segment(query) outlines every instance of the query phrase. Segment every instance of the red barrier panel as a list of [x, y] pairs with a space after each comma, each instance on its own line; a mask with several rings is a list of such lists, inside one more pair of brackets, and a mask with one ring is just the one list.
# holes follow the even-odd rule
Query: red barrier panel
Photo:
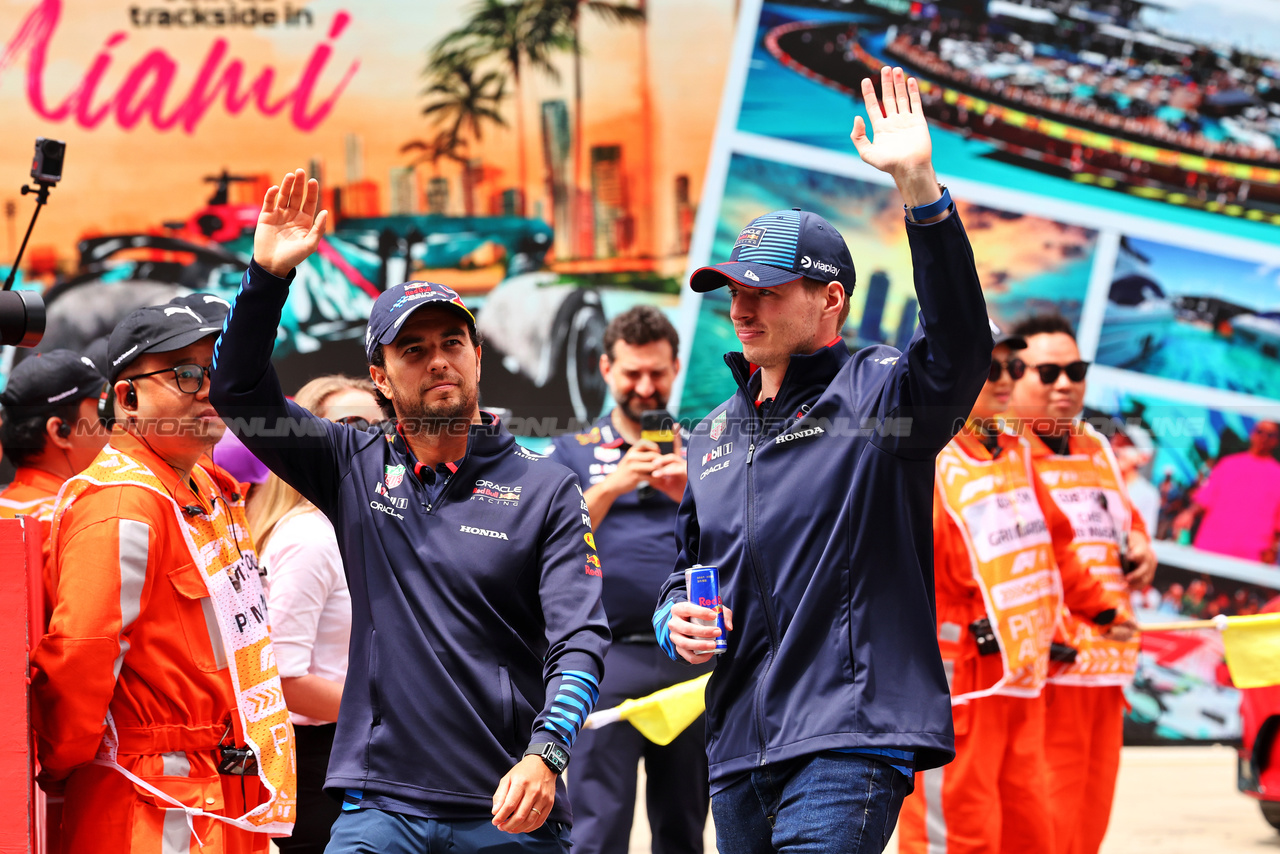
[[30, 518], [18, 520], [0, 520], [0, 711], [0, 804], [0, 854], [36, 851], [36, 794], [33, 783], [33, 754], [28, 697], [29, 681], [28, 664], [30, 650], [38, 639], [39, 620], [32, 620], [31, 615], [42, 610], [39, 584], [29, 584], [29, 578], [39, 578], [41, 562], [40, 525]]

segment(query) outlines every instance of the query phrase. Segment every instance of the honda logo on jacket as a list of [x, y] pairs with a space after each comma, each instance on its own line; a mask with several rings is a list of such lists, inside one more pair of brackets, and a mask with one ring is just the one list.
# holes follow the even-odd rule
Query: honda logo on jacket
[[459, 530], [464, 533], [505, 540], [509, 540], [507, 534], [504, 532], [493, 531], [485, 529], [462, 525]]

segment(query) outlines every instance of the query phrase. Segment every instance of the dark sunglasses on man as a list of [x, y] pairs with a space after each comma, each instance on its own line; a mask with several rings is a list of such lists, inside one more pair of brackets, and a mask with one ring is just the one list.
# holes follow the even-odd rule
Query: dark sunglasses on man
[[1027, 366], [1021, 359], [1014, 357], [1006, 361], [993, 358], [990, 367], [988, 377], [988, 382], [998, 382], [1006, 368], [1011, 379], [1016, 381], [1024, 376]]
[[205, 377], [211, 375], [212, 367], [193, 364], [183, 364], [172, 367], [136, 375], [122, 379], [130, 381], [153, 376], [169, 372], [173, 372], [178, 387], [181, 392], [193, 395], [199, 393], [203, 386]]
[[1085, 378], [1090, 362], [1080, 360], [1066, 364], [1044, 363], [1032, 366], [1038, 373], [1042, 383], [1046, 385], [1053, 385], [1064, 371], [1071, 382], [1082, 382]]

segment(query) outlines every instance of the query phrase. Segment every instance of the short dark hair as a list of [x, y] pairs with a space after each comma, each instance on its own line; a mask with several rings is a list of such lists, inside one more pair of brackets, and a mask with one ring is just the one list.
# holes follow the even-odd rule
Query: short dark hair
[[[809, 277], [802, 277], [801, 281], [804, 288], [811, 293], [817, 290], [825, 291], [830, 282], [816, 279]], [[851, 295], [850, 291], [846, 289], [844, 303], [838, 318], [838, 331], [842, 330], [848, 318], [850, 311], [850, 303]]]
[[1024, 338], [1028, 338], [1035, 335], [1060, 333], [1068, 335], [1074, 341], [1076, 337], [1074, 328], [1066, 318], [1056, 311], [1031, 314], [1019, 321], [1010, 329], [1008, 334]]
[[651, 305], [638, 305], [617, 316], [609, 323], [604, 335], [603, 342], [605, 353], [611, 361], [615, 358], [616, 343], [621, 340], [630, 346], [641, 346], [663, 340], [667, 341], [672, 349], [673, 357], [679, 357], [679, 336], [674, 326], [662, 311]]
[[[397, 417], [391, 400], [384, 395], [374, 383], [373, 394], [380, 409], [386, 419], [393, 420]], [[384, 345], [378, 344], [375, 348], [368, 364], [385, 370], [385, 360]]]
[[79, 402], [50, 407], [5, 407], [4, 419], [0, 426], [0, 447], [16, 467], [28, 465], [44, 452], [48, 442], [46, 427], [49, 418], [57, 417], [74, 428], [79, 418]]

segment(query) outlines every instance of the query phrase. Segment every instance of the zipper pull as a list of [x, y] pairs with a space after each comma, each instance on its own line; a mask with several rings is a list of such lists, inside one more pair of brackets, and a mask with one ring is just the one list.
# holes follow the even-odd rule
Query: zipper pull
[[746, 465], [751, 465], [753, 459], [754, 451], [754, 442], [749, 445], [747, 458]]

